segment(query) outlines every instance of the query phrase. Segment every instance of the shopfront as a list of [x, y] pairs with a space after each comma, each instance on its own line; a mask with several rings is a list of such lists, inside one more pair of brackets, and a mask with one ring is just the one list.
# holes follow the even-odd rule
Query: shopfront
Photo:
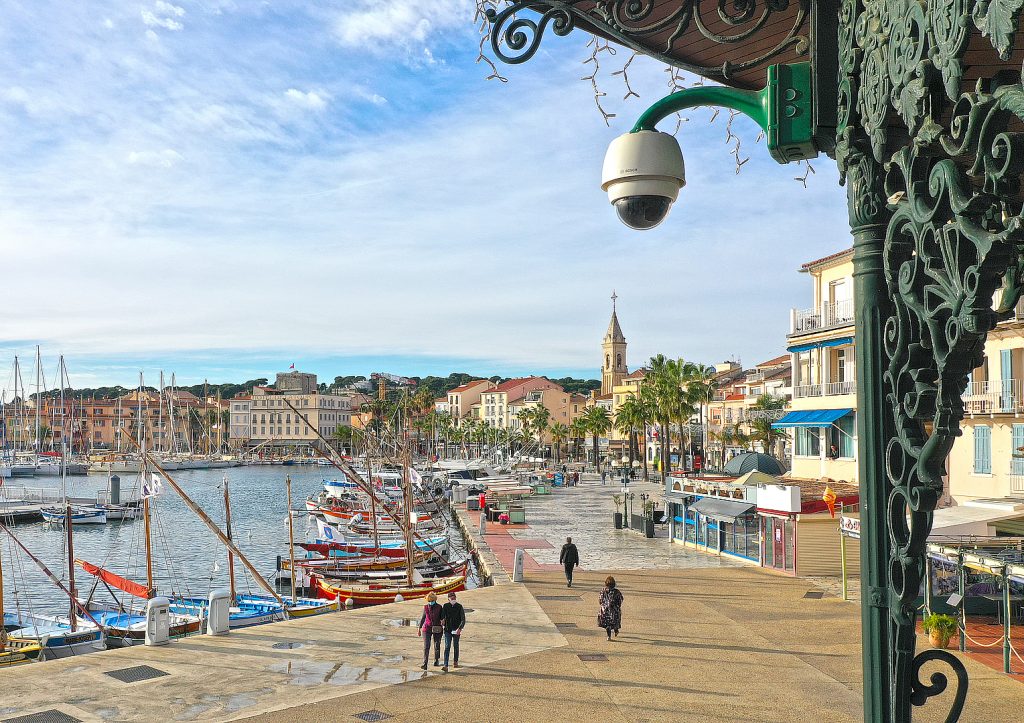
[[723, 482], [718, 484], [703, 480], [687, 479], [681, 480], [675, 479], [666, 486], [666, 503], [670, 517], [670, 535], [673, 542], [690, 546], [710, 553], [733, 556], [754, 562], [759, 562], [760, 534], [756, 504], [756, 488]]

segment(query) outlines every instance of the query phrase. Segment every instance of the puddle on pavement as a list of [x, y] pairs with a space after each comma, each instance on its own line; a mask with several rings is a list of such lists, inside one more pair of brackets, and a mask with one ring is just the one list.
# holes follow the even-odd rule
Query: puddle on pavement
[[271, 672], [280, 673], [289, 677], [288, 683], [292, 685], [307, 686], [326, 684], [341, 686], [366, 683], [396, 684], [420, 679], [428, 675], [423, 671], [412, 672], [395, 668], [379, 666], [362, 667], [345, 664], [303, 660], [290, 661], [274, 663], [266, 668]]
[[376, 641], [383, 641], [388, 640], [388, 636], [382, 635], [376, 635], [371, 638], [371, 640]]
[[388, 619], [382, 620], [382, 625], [389, 627], [412, 627], [417, 624], [411, 619], [407, 618], [401, 619]]
[[[269, 696], [275, 692], [272, 688], [263, 688], [253, 691], [223, 695], [212, 695], [208, 694], [199, 696], [198, 702], [189, 705], [174, 716], [174, 720], [187, 721], [200, 719], [205, 714], [215, 709], [223, 713], [234, 713], [257, 704], [259, 698]], [[172, 705], [186, 705], [186, 700], [178, 698], [172, 701]]]

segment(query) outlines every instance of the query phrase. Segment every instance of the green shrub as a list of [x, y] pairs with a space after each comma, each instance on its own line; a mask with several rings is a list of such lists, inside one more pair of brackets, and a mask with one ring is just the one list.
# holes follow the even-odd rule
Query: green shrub
[[934, 630], [944, 636], [951, 636], [958, 631], [958, 622], [955, 617], [945, 614], [932, 614], [925, 617], [923, 621], [923, 628], [925, 633], [929, 634]]

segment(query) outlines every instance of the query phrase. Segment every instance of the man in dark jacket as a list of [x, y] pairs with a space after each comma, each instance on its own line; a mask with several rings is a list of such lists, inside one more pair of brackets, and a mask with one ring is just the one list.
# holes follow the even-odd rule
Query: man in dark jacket
[[579, 556], [577, 548], [572, 542], [571, 537], [567, 537], [566, 543], [562, 546], [560, 554], [560, 561], [564, 567], [564, 571], [567, 582], [567, 587], [571, 588], [572, 584], [573, 568], [579, 565]]
[[449, 592], [448, 597], [448, 602], [444, 604], [442, 611], [445, 643], [444, 648], [444, 664], [442, 668], [444, 672], [448, 671], [450, 650], [454, 649], [454, 656], [453, 663], [455, 668], [459, 668], [459, 646], [462, 631], [466, 623], [465, 611], [461, 603], [457, 602], [456, 592]]

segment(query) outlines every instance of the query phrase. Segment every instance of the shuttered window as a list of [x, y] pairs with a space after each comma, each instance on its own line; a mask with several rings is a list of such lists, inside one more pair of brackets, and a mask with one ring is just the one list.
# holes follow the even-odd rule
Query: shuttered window
[[974, 427], [974, 472], [977, 474], [991, 474], [991, 429], [987, 426], [979, 425]]
[[1024, 444], [1024, 424], [1012, 424], [1012, 431], [1011, 468], [1011, 473], [1015, 475], [1024, 475]]

